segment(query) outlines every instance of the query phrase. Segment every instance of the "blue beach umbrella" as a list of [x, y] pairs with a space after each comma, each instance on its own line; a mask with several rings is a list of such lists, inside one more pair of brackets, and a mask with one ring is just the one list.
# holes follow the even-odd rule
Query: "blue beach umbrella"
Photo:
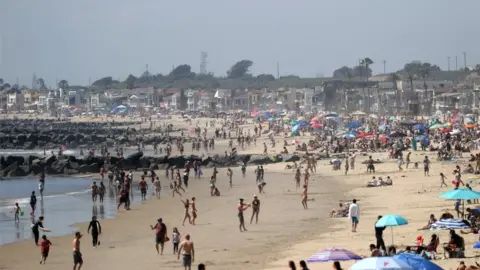
[[411, 270], [416, 269], [403, 261], [397, 258], [391, 257], [370, 257], [364, 259], [357, 262], [348, 269], [353, 270]]
[[473, 248], [478, 249], [480, 248], [480, 242], [478, 242], [474, 244]]
[[436, 264], [417, 255], [408, 253], [401, 253], [401, 254], [393, 256], [393, 258], [399, 259], [407, 264], [417, 270], [443, 270], [443, 268], [442, 268]]
[[381, 218], [376, 222], [375, 227], [391, 227], [392, 241], [392, 245], [394, 241], [393, 232], [393, 227], [407, 225], [408, 221], [404, 218], [402, 216], [390, 214], [386, 215]]
[[357, 128], [361, 126], [361, 123], [359, 122], [349, 122], [348, 124], [347, 122], [347, 127], [350, 128]]
[[442, 193], [439, 198], [442, 198], [450, 200], [470, 200], [479, 199], [480, 197], [480, 193], [469, 189], [467, 188], [459, 188], [446, 192]]

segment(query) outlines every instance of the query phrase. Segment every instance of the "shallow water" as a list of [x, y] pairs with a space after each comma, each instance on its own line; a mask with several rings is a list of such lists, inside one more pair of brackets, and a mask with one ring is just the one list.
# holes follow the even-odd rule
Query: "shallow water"
[[[35, 190], [38, 194], [38, 178], [22, 178], [0, 181], [0, 245], [32, 238], [31, 228], [32, 220], [37, 218], [41, 215], [45, 216], [44, 227], [53, 230], [47, 235], [52, 236], [59, 236], [69, 234], [77, 230], [70, 225], [77, 223], [89, 221], [93, 214], [97, 216], [99, 220], [115, 218], [116, 212], [116, 195], [113, 188], [107, 188], [107, 192], [105, 196], [103, 205], [97, 202], [94, 205], [91, 200], [91, 195], [89, 188], [93, 181], [91, 178], [71, 178], [49, 177], [47, 175], [43, 201], [37, 193], [37, 202], [36, 217], [32, 217], [29, 202], [31, 192]], [[13, 211], [15, 202], [19, 203], [24, 215], [20, 217], [20, 223], [14, 223], [14, 215]], [[139, 199], [140, 195], [132, 194], [132, 203]]]

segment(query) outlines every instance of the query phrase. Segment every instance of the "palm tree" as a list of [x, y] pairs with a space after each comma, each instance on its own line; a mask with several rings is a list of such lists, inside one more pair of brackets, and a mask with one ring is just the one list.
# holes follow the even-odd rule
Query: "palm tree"
[[398, 115], [400, 111], [400, 107], [401, 99], [399, 93], [398, 86], [397, 88], [397, 83], [400, 79], [400, 76], [396, 73], [390, 73], [390, 80], [392, 81], [395, 94], [396, 114], [397, 113]]
[[[365, 74], [363, 74], [365, 77], [365, 82], [363, 90], [365, 97], [365, 88], [367, 85], [368, 79], [370, 74], [369, 73], [369, 66], [373, 64], [375, 62], [368, 57], [364, 57], [366, 58], [360, 59], [360, 65]], [[369, 102], [365, 102], [365, 111], [369, 111], [370, 107], [370, 89], [368, 89], [368, 95], [366, 100]]]

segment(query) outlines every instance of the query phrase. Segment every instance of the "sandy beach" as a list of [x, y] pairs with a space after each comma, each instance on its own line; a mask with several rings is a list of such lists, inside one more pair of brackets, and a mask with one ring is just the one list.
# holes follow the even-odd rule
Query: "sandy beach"
[[[393, 228], [394, 242], [398, 250], [413, 243], [419, 234], [428, 240], [432, 232], [416, 230], [425, 225], [431, 212], [437, 216], [446, 211], [453, 213], [453, 202], [438, 198], [440, 193], [453, 187], [440, 189], [440, 172], [444, 173], [449, 180], [453, 179], [452, 171], [457, 163], [444, 163], [435, 161], [435, 152], [412, 152], [412, 162], [421, 162], [426, 153], [432, 161], [430, 177], [424, 177], [422, 169], [406, 169], [402, 172], [397, 172], [395, 160], [387, 159], [387, 153], [373, 153], [373, 158], [385, 162], [376, 166], [377, 174], [366, 174], [365, 166], [360, 163], [368, 157], [357, 155], [356, 168], [345, 176], [343, 171], [333, 171], [328, 160], [319, 160], [316, 174], [312, 174], [309, 189], [309, 198], [315, 198], [309, 204], [309, 210], [303, 210], [300, 200], [301, 190], [295, 190], [294, 175], [291, 170], [285, 170], [285, 162], [265, 166], [266, 194], [259, 195], [262, 205], [258, 224], [249, 225], [251, 210], [247, 210], [246, 216], [248, 232], [239, 233], [236, 206], [238, 198], [244, 198], [248, 204], [257, 192], [253, 165], [247, 168], [247, 178], [243, 178], [239, 167], [233, 168], [233, 188], [229, 188], [225, 168], [220, 168], [217, 184], [221, 192], [221, 197], [210, 197], [208, 179], [212, 173], [212, 169], [204, 169], [203, 179], [191, 179], [188, 191], [182, 198], [176, 196], [172, 198], [163, 170], [157, 172], [164, 186], [161, 200], [152, 199], [132, 207], [131, 211], [120, 210], [116, 219], [102, 221], [103, 232], [100, 238], [102, 245], [93, 250], [90, 236], [86, 234], [86, 224], [75, 225], [84, 235], [81, 245], [85, 263], [83, 269], [103, 269], [107, 267], [120, 270], [136, 268], [149, 269], [183, 269], [180, 262], [173, 254], [171, 242], [166, 243], [163, 256], [157, 256], [154, 247], [154, 232], [150, 228], [159, 217], [163, 218], [170, 236], [173, 228], [177, 227], [182, 235], [190, 234], [195, 244], [195, 266], [201, 262], [207, 265], [207, 269], [288, 269], [287, 260], [305, 260], [316, 252], [330, 247], [345, 248], [363, 256], [369, 256], [368, 245], [375, 242], [374, 226], [378, 215], [399, 214], [408, 219], [409, 225]], [[32, 269], [36, 267], [45, 267], [52, 270], [66, 269], [72, 265], [72, 236], [52, 237], [53, 244], [46, 266], [38, 266], [40, 251], [31, 240], [0, 246], [0, 269]], [[337, 208], [339, 200], [350, 200], [354, 198], [358, 199], [361, 213], [359, 226], [356, 233], [351, 232], [348, 218], [328, 218], [328, 212], [333, 208]], [[181, 224], [183, 217], [183, 205], [180, 199], [197, 197], [198, 218], [196, 226]], [[393, 186], [372, 188], [364, 187], [373, 175], [393, 178]], [[469, 263], [475, 263], [475, 254], [472, 248], [478, 237], [472, 234], [465, 235], [467, 259], [461, 259]], [[459, 260], [450, 259], [434, 261], [446, 269], [456, 266]], [[247, 153], [262, 152], [263, 137], [257, 140], [257, 146], [246, 149]], [[216, 153], [221, 154], [227, 149], [228, 141], [216, 141]], [[331, 263], [310, 263], [309, 269], [331, 269]], [[391, 245], [391, 232], [389, 227], [383, 234], [386, 245]], [[463, 181], [473, 180], [475, 190], [478, 180], [472, 175], [464, 174]], [[441, 243], [448, 241], [447, 231], [438, 232]], [[281, 150], [283, 139], [277, 139], [277, 153]], [[47, 216], [44, 227], [51, 227]], [[346, 269], [353, 263], [341, 263]], [[139, 179], [140, 172], [135, 172], [135, 180]], [[295, 137], [303, 141], [310, 137]], [[186, 149], [188, 155], [190, 148], [187, 144]]]

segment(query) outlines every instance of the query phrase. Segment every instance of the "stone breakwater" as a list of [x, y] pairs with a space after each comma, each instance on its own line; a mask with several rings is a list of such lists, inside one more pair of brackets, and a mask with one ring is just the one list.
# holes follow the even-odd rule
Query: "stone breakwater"
[[123, 158], [111, 157], [107, 159], [103, 157], [93, 157], [79, 158], [67, 155], [59, 156], [41, 157], [31, 155], [27, 157], [21, 156], [2, 156], [0, 159], [0, 176], [5, 177], [22, 177], [30, 175], [37, 175], [43, 172], [48, 175], [66, 175], [86, 173], [99, 173], [101, 167], [104, 167], [106, 171], [110, 168], [118, 168], [124, 170], [156, 170], [169, 168], [173, 166], [177, 168], [183, 168], [188, 161], [201, 161], [202, 166], [211, 167], [215, 166], [220, 167], [232, 167], [244, 164], [255, 166], [258, 165], [264, 165], [279, 162], [290, 162], [297, 161], [302, 158], [298, 155], [278, 155], [272, 156], [241, 154], [231, 157], [216, 155], [205, 157], [201, 157], [193, 155], [189, 156], [144, 156], [142, 152], [138, 152]]

